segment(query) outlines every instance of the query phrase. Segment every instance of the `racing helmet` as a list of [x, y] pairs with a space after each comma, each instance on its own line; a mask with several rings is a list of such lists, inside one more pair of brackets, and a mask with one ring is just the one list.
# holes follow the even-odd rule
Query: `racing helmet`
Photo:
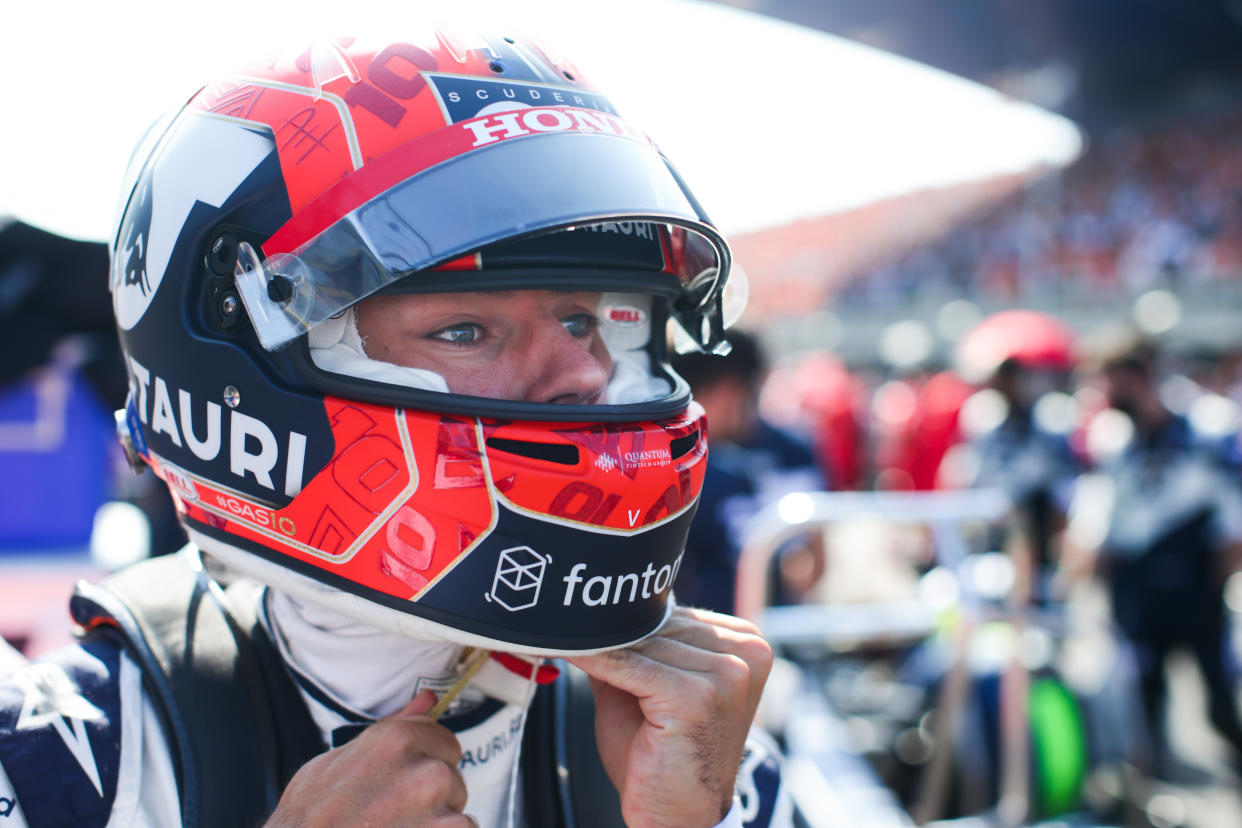
[[[322, 42], [207, 85], [145, 136], [131, 161], [112, 247], [111, 295], [130, 380], [130, 396], [117, 424], [133, 461], [148, 464], [166, 484], [192, 541], [228, 566], [293, 594], [404, 634], [539, 655], [580, 653], [627, 645], [654, 631], [672, 608], [671, 592], [704, 476], [707, 442], [703, 413], [668, 363], [669, 330], [703, 351], [723, 351], [729, 248], [666, 157], [564, 58], [530, 38], [431, 30], [405, 39], [347, 38]], [[528, 291], [587, 292], [613, 367], [604, 401], [592, 405], [468, 395], [451, 390], [443, 375], [372, 358], [357, 330], [358, 305], [371, 297], [450, 293], [497, 297]]]

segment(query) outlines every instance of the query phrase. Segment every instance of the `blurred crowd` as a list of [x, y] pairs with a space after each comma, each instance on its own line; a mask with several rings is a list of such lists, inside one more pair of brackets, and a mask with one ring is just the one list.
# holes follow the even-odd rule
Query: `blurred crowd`
[[834, 300], [844, 306], [870, 305], [921, 294], [952, 294], [999, 303], [1036, 299], [1058, 291], [1082, 295], [1135, 295], [1156, 287], [1172, 288], [1236, 279], [1242, 268], [1242, 160], [1234, 138], [1242, 125], [1242, 104], [1235, 100], [1191, 113], [1149, 115], [1152, 123], [1131, 122], [1092, 139], [1080, 160], [930, 244], [900, 252], [853, 277]]
[[[959, 342], [954, 365], [878, 378], [856, 373], [829, 352], [809, 353], [765, 367], [755, 337], [737, 332], [738, 353], [714, 363], [710, 376], [689, 357], [681, 367], [710, 413], [714, 486], [705, 488], [678, 590], [683, 599], [728, 609], [736, 567], [760, 511], [794, 489], [936, 491], [984, 488], [1000, 492], [1012, 504], [1014, 528], [987, 547], [1010, 554], [1018, 573], [1010, 589], [1032, 607], [1056, 608], [1083, 584], [1099, 585], [1107, 597], [1113, 628], [1134, 658], [1138, 697], [1151, 741], [1150, 766], [1160, 772], [1173, 762], [1165, 736], [1168, 660], [1174, 652], [1186, 651], [1196, 663], [1207, 693], [1207, 716], [1237, 761], [1242, 759], [1242, 727], [1236, 705], [1237, 674], [1225, 591], [1228, 578], [1242, 566], [1242, 408], [1225, 393], [1238, 388], [1220, 368], [1204, 373], [1199, 362], [1183, 360], [1134, 326], [1110, 326], [1083, 337], [1052, 315], [1014, 309], [984, 319]], [[769, 572], [769, 604], [824, 600], [816, 581], [833, 573], [823, 534], [813, 532], [778, 549]], [[719, 393], [729, 372], [737, 378], [731, 394]]]

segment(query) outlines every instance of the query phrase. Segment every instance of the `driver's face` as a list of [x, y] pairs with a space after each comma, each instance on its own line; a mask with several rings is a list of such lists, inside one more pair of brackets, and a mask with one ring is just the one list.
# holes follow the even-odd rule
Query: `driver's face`
[[357, 327], [368, 357], [395, 364], [435, 371], [444, 377], [451, 392], [514, 401], [566, 404], [594, 404], [602, 402], [613, 364], [597, 328], [600, 294], [534, 290], [472, 293], [388, 295], [370, 297], [356, 306]]

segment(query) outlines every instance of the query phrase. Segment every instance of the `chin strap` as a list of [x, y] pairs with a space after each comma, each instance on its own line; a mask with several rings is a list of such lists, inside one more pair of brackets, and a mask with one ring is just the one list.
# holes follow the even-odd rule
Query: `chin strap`
[[443, 694], [427, 715], [434, 719], [441, 717], [467, 686], [484, 696], [499, 700], [507, 704], [518, 704], [524, 707], [528, 704], [532, 687], [554, 682], [561, 672], [558, 668], [538, 658], [522, 657], [502, 651], [492, 651], [482, 648], [466, 647], [459, 660], [458, 675], [453, 684]]
[[455, 682], [441, 696], [437, 702], [427, 714], [432, 720], [438, 720], [444, 713], [455, 699], [487, 662], [492, 651], [485, 649], [468, 647], [463, 653], [462, 662], [464, 666]]

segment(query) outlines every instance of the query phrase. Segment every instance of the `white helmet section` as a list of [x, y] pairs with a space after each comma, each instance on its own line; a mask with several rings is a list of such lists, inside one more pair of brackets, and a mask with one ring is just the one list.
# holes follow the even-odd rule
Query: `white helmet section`
[[326, 320], [309, 331], [308, 340], [311, 356], [317, 366], [332, 373], [409, 388], [448, 393], [448, 387], [444, 377], [433, 371], [402, 366], [369, 358], [366, 354], [364, 344], [357, 329], [355, 307], [351, 306], [339, 315]]
[[650, 295], [623, 293], [603, 293], [597, 314], [600, 319], [600, 334], [613, 360], [613, 375], [608, 385], [606, 402], [610, 404], [624, 404], [645, 402], [661, 398], [671, 393], [672, 387], [668, 381], [652, 375], [649, 350], [652, 345], [651, 305], [653, 300]]
[[[192, 208], [200, 201], [218, 208], [273, 150], [272, 138], [225, 119], [198, 115], [193, 129], [185, 129], [187, 118], [182, 118], [173, 132], [162, 138], [150, 135], [162, 144], [153, 154], [136, 153], [134, 157], [150, 159], [144, 168], [130, 169], [135, 179], [128, 189], [128, 213], [133, 217], [123, 238], [115, 238], [110, 282], [117, 325], [123, 330], [131, 330], [143, 317], [162, 281], [172, 251]], [[151, 163], [172, 143], [178, 143], [177, 158], [214, 159], [216, 163], [173, 169], [167, 164]]]

